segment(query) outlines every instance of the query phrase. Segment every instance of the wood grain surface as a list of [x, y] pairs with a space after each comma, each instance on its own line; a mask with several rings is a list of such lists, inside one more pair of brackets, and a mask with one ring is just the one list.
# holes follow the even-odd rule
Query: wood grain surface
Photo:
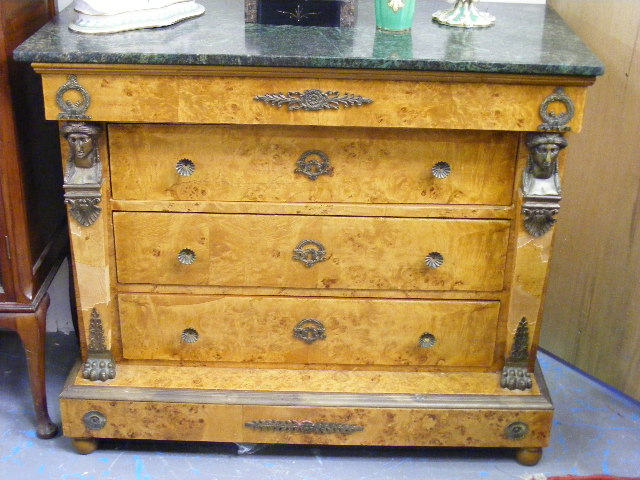
[[[497, 291], [502, 290], [509, 222], [499, 220], [461, 220], [238, 215], [221, 215], [114, 212], [116, 254], [119, 282], [193, 285], [266, 286], [310, 288], [328, 288], [427, 290], [480, 290]], [[322, 243], [326, 250], [326, 260], [309, 267], [293, 259], [294, 249], [305, 239]], [[444, 264], [435, 270], [425, 265], [425, 257], [432, 252], [439, 252], [444, 258]], [[190, 249], [196, 253], [196, 261], [190, 265], [182, 265], [176, 257], [182, 249]]]
[[[381, 203], [510, 205], [518, 135], [494, 132], [465, 132], [381, 129], [255, 126], [133, 125], [110, 125], [109, 132], [113, 196], [117, 199], [134, 200], [278, 202], [345, 202], [375, 204]], [[332, 172], [312, 180], [296, 170], [298, 160], [309, 151], [319, 151], [326, 155]], [[191, 176], [179, 176], [175, 163], [186, 158], [195, 164], [195, 170]], [[447, 178], [439, 179], [432, 174], [432, 167], [440, 162], [447, 162], [452, 170]], [[307, 159], [321, 161], [320, 155], [312, 154]]]
[[[219, 361], [257, 363], [395, 365], [434, 366], [490, 366], [493, 361], [493, 348], [500, 303], [495, 302], [430, 301], [311, 298], [149, 295], [120, 294], [119, 303], [124, 358], [128, 359], [191, 360], [203, 362]], [[308, 343], [294, 336], [294, 328], [306, 319], [314, 319], [324, 326], [324, 337]], [[198, 340], [193, 343], [185, 343], [180, 336], [186, 328], [198, 331]], [[433, 335], [435, 344], [428, 348], [420, 348], [419, 338], [426, 333]]]

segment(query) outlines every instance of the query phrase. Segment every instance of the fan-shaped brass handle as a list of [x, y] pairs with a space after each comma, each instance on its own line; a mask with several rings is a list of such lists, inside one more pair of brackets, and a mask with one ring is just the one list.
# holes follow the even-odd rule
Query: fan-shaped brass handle
[[181, 249], [177, 256], [179, 262], [185, 265], [189, 265], [193, 264], [196, 260], [196, 256], [195, 252], [191, 249], [187, 248]]
[[426, 256], [425, 261], [425, 265], [429, 268], [436, 269], [443, 265], [444, 261], [444, 258], [442, 254], [438, 252], [431, 252]]
[[194, 162], [189, 159], [184, 158], [178, 161], [175, 167], [177, 172], [181, 176], [190, 176], [195, 172], [196, 166]]
[[419, 341], [418, 343], [420, 348], [429, 348], [433, 347], [436, 343], [436, 338], [433, 334], [426, 332], [420, 336]]
[[183, 343], [191, 344], [197, 342], [199, 338], [199, 334], [196, 329], [192, 328], [187, 328], [182, 331], [181, 335], [181, 339]]
[[450, 164], [446, 162], [442, 161], [434, 164], [431, 171], [433, 176], [438, 179], [443, 179], [447, 177], [451, 174], [452, 169]]

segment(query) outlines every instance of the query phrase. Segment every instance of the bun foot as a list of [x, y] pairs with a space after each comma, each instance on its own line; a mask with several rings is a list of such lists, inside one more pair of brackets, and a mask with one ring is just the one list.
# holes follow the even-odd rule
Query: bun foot
[[80, 454], [85, 455], [89, 454], [93, 452], [97, 449], [98, 445], [98, 440], [94, 438], [72, 438], [72, 445], [76, 452]]
[[56, 436], [58, 432], [58, 426], [49, 420], [43, 421], [37, 425], [36, 432], [38, 438], [43, 439], [50, 439]]
[[531, 448], [523, 448], [517, 449], [516, 454], [516, 460], [521, 464], [527, 466], [533, 466], [537, 464], [540, 460], [542, 456], [542, 448], [538, 447], [533, 447]]

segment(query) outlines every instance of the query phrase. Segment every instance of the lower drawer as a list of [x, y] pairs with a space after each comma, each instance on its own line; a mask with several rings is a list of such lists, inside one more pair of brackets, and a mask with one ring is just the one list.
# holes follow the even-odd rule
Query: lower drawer
[[493, 362], [496, 328], [500, 307], [498, 301], [446, 301], [263, 297], [140, 294], [120, 294], [119, 301], [123, 354], [126, 359], [174, 360], [208, 362], [286, 363], [291, 364], [405, 365], [455, 367], [489, 367]]

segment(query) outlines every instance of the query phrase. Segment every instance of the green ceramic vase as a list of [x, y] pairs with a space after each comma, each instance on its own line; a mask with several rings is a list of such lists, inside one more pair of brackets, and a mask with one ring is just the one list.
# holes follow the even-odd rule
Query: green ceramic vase
[[398, 31], [406, 31], [411, 29], [415, 10], [415, 0], [375, 0], [376, 25], [379, 30]]

